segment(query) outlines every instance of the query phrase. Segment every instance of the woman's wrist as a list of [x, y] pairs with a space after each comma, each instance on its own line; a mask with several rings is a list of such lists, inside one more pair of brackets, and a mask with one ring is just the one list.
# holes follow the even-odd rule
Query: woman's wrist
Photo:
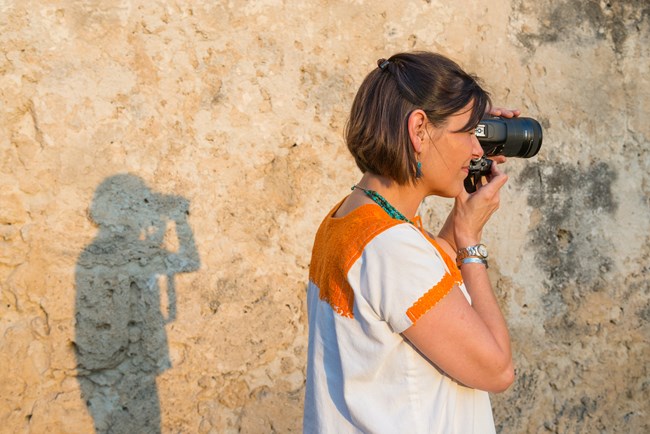
[[455, 239], [455, 245], [457, 250], [463, 248], [470, 246], [480, 244], [480, 237], [475, 237], [477, 236], [471, 237], [472, 236], [464, 237], [460, 237], [456, 236]]
[[462, 247], [457, 250], [456, 263], [459, 268], [466, 264], [483, 264], [487, 269], [488, 265], [488, 251], [487, 247], [483, 244], [469, 245], [471, 246]]
[[455, 228], [454, 235], [455, 244], [457, 249], [460, 249], [471, 245], [475, 245], [481, 243], [481, 235], [482, 231], [476, 232], [469, 230], [457, 230], [461, 228]]

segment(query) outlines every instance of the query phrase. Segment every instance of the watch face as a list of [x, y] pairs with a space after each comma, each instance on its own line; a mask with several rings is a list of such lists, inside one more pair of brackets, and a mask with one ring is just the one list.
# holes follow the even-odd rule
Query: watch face
[[478, 252], [480, 256], [487, 257], [488, 255], [487, 248], [483, 244], [479, 244], [477, 247]]

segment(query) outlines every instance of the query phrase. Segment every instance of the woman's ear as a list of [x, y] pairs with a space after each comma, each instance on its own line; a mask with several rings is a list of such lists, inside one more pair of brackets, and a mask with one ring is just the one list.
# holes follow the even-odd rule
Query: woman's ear
[[416, 153], [421, 153], [424, 139], [426, 133], [427, 117], [424, 111], [420, 109], [416, 109], [410, 113], [408, 120], [408, 127], [409, 137], [411, 141], [413, 148]]

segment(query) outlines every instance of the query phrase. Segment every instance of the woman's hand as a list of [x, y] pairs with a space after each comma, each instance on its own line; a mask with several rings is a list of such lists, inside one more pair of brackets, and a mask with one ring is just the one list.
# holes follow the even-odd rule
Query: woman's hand
[[[483, 228], [494, 212], [498, 209], [500, 200], [500, 190], [507, 181], [508, 176], [499, 169], [497, 164], [492, 164], [490, 175], [487, 178], [487, 183], [479, 186], [475, 193], [469, 194], [463, 188], [459, 195], [455, 198], [455, 203], [452, 213], [452, 222], [455, 244], [457, 248], [464, 247], [476, 244], [480, 242]], [[500, 162], [501, 159], [495, 158], [495, 163]]]
[[[482, 226], [486, 223], [490, 216], [498, 207], [499, 197], [498, 192], [503, 185], [507, 181], [507, 176], [500, 171], [496, 166], [504, 163], [508, 160], [505, 156], [499, 155], [489, 157], [495, 164], [492, 165], [493, 172], [487, 177], [489, 183], [485, 185], [477, 182], [477, 190], [484, 190], [493, 180], [497, 182], [480, 194], [479, 199], [490, 201], [494, 209], [488, 213], [487, 217], [479, 218], [478, 223], [468, 224], [459, 220], [468, 219], [470, 214], [474, 213], [474, 201], [479, 202], [482, 201], [474, 198], [470, 204], [470, 208], [467, 208], [467, 202], [470, 197], [464, 189], [456, 200], [456, 204], [439, 233], [438, 236], [439, 241], [444, 241], [440, 244], [451, 254], [455, 254], [458, 247], [463, 247], [469, 245], [476, 244], [480, 241]], [[502, 107], [491, 107], [487, 113], [488, 115], [510, 118], [519, 116], [522, 112], [518, 109], [510, 109]], [[464, 241], [460, 245], [458, 238], [463, 240], [474, 239], [474, 241]], [[483, 206], [479, 206], [481, 207], [485, 213], [488, 209]], [[462, 226], [456, 229], [456, 222]], [[477, 191], [472, 196], [478, 193]]]

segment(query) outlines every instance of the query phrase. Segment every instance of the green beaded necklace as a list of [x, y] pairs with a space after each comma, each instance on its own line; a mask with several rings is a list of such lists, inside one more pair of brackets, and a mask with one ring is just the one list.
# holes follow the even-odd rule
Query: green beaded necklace
[[363, 188], [357, 185], [355, 185], [350, 189], [353, 190], [356, 188], [363, 191], [367, 196], [381, 207], [391, 218], [405, 221], [409, 223], [414, 224], [402, 214], [389, 203], [385, 198], [375, 191]]

